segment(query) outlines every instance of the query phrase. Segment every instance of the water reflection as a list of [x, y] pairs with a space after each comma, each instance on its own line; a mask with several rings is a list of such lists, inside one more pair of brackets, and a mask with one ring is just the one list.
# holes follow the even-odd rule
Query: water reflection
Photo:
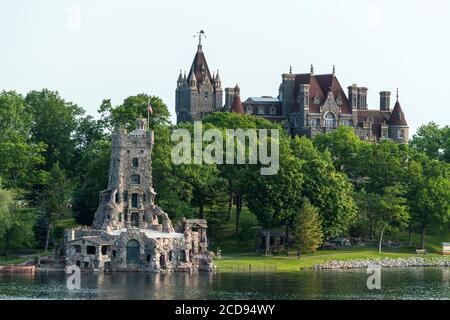
[[450, 268], [420, 268], [398, 269], [382, 269], [381, 290], [370, 290], [366, 288], [367, 275], [365, 270], [315, 271], [305, 271], [293, 273], [245, 273], [241, 274], [233, 273], [184, 273], [150, 274], [130, 273], [100, 274], [82, 273], [82, 289], [73, 291], [66, 289], [66, 275], [62, 273], [39, 273], [35, 275], [23, 274], [0, 274], [0, 299], [137, 299], [141, 300], [196, 299], [450, 299]]

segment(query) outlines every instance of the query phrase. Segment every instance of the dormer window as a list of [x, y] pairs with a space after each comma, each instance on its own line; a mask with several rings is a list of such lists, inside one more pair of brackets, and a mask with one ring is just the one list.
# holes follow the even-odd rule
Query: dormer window
[[314, 103], [315, 105], [319, 105], [321, 103], [320, 96], [319, 98], [318, 93], [314, 98]]
[[251, 106], [247, 106], [246, 111], [247, 114], [252, 114], [253, 112], [253, 110]]
[[275, 107], [271, 107], [270, 110], [270, 114], [272, 115], [276, 115], [276, 108]]

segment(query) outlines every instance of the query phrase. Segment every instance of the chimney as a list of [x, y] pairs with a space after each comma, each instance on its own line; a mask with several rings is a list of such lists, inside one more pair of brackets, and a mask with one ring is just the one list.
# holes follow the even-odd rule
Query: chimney
[[358, 104], [357, 108], [360, 110], [367, 110], [367, 93], [368, 89], [364, 87], [359, 87], [358, 90]]
[[380, 111], [390, 111], [390, 98], [391, 92], [389, 91], [381, 91], [380, 94]]
[[354, 85], [348, 87], [348, 97], [352, 109], [357, 109], [358, 101], [358, 89], [356, 84], [352, 84]]
[[233, 102], [235, 90], [234, 88], [225, 88], [225, 107], [227, 108], [231, 107], [231, 106]]

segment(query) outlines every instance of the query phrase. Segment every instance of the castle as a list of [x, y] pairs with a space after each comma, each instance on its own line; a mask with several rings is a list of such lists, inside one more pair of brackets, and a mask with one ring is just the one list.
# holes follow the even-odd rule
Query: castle
[[155, 204], [156, 194], [152, 185], [152, 169], [151, 154], [154, 143], [154, 133], [147, 128], [146, 120], [141, 118], [136, 120], [136, 128], [132, 133], [122, 128], [112, 134], [112, 148], [107, 189], [100, 192], [98, 209], [95, 214], [93, 226], [66, 230], [64, 240], [66, 266], [76, 265], [83, 270], [118, 271], [181, 271], [204, 270], [209, 271], [213, 269], [212, 261], [207, 245], [207, 222], [203, 219], [182, 219], [174, 229], [167, 214]]
[[175, 106], [178, 123], [182, 122], [200, 120], [212, 112], [225, 111], [261, 116], [273, 122], [281, 123], [289, 135], [304, 135], [313, 138], [316, 134], [329, 132], [342, 125], [351, 126], [360, 139], [376, 142], [385, 139], [400, 143], [407, 143], [409, 139], [409, 128], [397, 95], [397, 99], [393, 108], [391, 108], [391, 92], [387, 91], [380, 92], [380, 101], [378, 109], [369, 109], [367, 102], [368, 89], [354, 84], [347, 88], [346, 95], [336, 76], [334, 66], [332, 73], [315, 75], [312, 65], [309, 73], [293, 74], [292, 67], [288, 73], [282, 74], [282, 81], [276, 98], [270, 96], [256, 97], [251, 97], [242, 102], [240, 96], [240, 89], [238, 85], [233, 88], [225, 88], [225, 104], [222, 99], [223, 93], [221, 81], [218, 70], [216, 75], [211, 76], [202, 47], [200, 35], [198, 48], [188, 76], [180, 71], [177, 82]]

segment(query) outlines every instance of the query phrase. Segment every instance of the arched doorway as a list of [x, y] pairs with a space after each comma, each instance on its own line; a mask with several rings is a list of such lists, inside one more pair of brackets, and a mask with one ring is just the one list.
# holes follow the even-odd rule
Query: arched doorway
[[127, 263], [136, 264], [139, 262], [140, 249], [140, 245], [138, 241], [134, 240], [130, 240], [127, 244], [126, 246], [127, 248]]
[[160, 268], [162, 269], [166, 269], [167, 267], [166, 261], [166, 257], [164, 255], [160, 255]]
[[131, 225], [134, 227], [139, 227], [139, 214], [135, 212], [131, 214]]

